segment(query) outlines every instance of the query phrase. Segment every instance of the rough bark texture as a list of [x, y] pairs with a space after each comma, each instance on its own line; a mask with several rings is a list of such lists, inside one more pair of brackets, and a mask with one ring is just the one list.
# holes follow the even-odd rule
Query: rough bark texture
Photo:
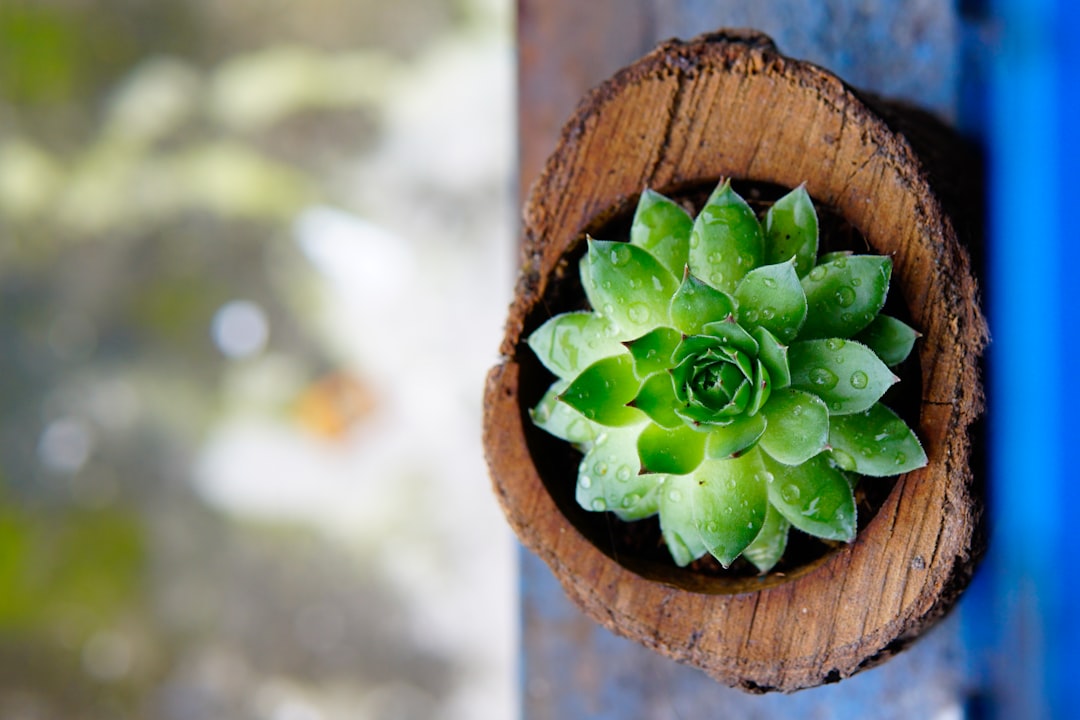
[[[982, 521], [972, 430], [983, 406], [978, 360], [988, 336], [968, 255], [949, 217], [963, 218], [966, 239], [978, 240], [968, 187], [978, 187], [978, 166], [955, 165], [958, 149], [928, 117], [864, 98], [822, 69], [780, 56], [767, 36], [727, 31], [684, 43], [669, 41], [589, 94], [567, 125], [526, 205], [521, 273], [502, 348], [504, 362], [490, 372], [485, 395], [484, 442], [496, 494], [521, 541], [549, 564], [572, 599], [601, 624], [680, 661], [697, 665], [720, 681], [752, 691], [793, 690], [838, 680], [891, 656], [948, 610], [969, 579], [982, 549]], [[526, 413], [549, 380], [532, 371], [523, 338], [550, 314], [566, 270], [580, 251], [583, 234], [630, 210], [644, 186], [672, 194], [717, 181], [722, 176], [792, 188], [804, 182], [814, 201], [830, 207], [859, 232], [872, 251], [893, 256], [893, 293], [902, 298], [923, 337], [917, 347], [922, 393], [916, 423], [930, 461], [927, 467], [902, 477], [855, 542], [783, 576], [732, 579], [703, 576], [614, 553], [603, 545], [572, 503], [574, 476], [544, 477], [540, 469], [550, 465]], [[923, 165], [901, 127], [930, 164]]]

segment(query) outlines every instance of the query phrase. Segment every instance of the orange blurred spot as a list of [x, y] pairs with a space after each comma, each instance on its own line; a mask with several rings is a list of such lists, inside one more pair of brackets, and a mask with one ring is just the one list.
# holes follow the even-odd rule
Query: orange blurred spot
[[334, 372], [320, 378], [307, 387], [298, 399], [295, 412], [298, 423], [310, 432], [329, 439], [340, 439], [354, 426], [373, 412], [376, 406], [374, 394], [367, 385], [358, 379], [346, 373]]

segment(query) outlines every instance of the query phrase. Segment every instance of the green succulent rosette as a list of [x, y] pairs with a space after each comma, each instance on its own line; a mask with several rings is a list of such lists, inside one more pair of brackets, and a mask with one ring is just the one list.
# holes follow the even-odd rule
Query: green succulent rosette
[[791, 527], [823, 539], [850, 542], [856, 534], [856, 507], [853, 488], [859, 476], [892, 476], [927, 464], [921, 444], [907, 424], [878, 400], [898, 379], [890, 369], [908, 357], [918, 333], [902, 321], [882, 314], [893, 266], [889, 257], [831, 253], [818, 258], [818, 220], [813, 204], [802, 186], [775, 202], [761, 222], [726, 180], [719, 185], [695, 219], [669, 198], [647, 189], [640, 198], [628, 242], [590, 239], [579, 272], [592, 311], [564, 313], [548, 320], [528, 338], [529, 346], [557, 378], [531, 413], [534, 424], [582, 450], [575, 498], [586, 510], [610, 511], [628, 522], [658, 514], [663, 536], [675, 562], [682, 567], [709, 552], [726, 568], [741, 554], [765, 573], [783, 556]]

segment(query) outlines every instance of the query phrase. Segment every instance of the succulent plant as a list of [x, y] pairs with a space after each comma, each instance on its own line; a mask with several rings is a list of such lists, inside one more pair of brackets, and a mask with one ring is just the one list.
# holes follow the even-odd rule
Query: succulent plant
[[890, 369], [907, 358], [919, 333], [898, 319], [882, 314], [892, 270], [890, 257], [835, 252], [818, 257], [818, 217], [805, 187], [798, 187], [773, 204], [761, 222], [728, 181], [722, 181], [694, 219], [676, 202], [648, 189], [640, 197], [628, 241], [589, 240], [579, 271], [591, 311], [569, 312], [550, 318], [528, 337], [529, 346], [557, 378], [531, 413], [534, 424], [583, 451], [575, 498], [587, 510], [612, 512], [627, 522], [658, 514], [662, 533], [674, 561], [682, 567], [710, 552], [726, 569], [741, 554], [764, 573], [783, 555], [791, 526], [825, 540], [851, 542], [857, 529], [854, 486], [860, 476], [893, 476], [923, 466], [927, 459], [918, 439], [905, 422], [878, 400], [898, 379]]

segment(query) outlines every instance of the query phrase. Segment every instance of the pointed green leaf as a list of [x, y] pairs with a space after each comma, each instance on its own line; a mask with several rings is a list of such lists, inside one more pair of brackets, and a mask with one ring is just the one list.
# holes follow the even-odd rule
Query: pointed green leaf
[[826, 340], [812, 340], [795, 342], [788, 349], [789, 366], [791, 373], [791, 387], [813, 393], [825, 401], [832, 416], [862, 412], [870, 408], [897, 379], [870, 349], [854, 341], [831, 338]]
[[917, 338], [920, 334], [905, 323], [893, 317], [878, 314], [870, 324], [856, 335], [854, 339], [865, 344], [878, 355], [885, 364], [892, 367], [902, 363], [909, 355]]
[[766, 573], [773, 568], [782, 556], [786, 548], [790, 524], [778, 510], [770, 503], [767, 508], [764, 523], [758, 535], [752, 543], [744, 549], [743, 556], [755, 565], [762, 574]]
[[637, 395], [641, 382], [633, 372], [633, 358], [625, 350], [623, 354], [600, 360], [586, 368], [558, 398], [582, 414], [586, 419], [608, 426], [617, 426], [633, 424], [643, 419], [642, 412], [626, 405]]
[[770, 381], [773, 389], [787, 387], [791, 380], [787, 354], [787, 346], [781, 344], [766, 328], [758, 327], [751, 333], [759, 346], [758, 358], [762, 361], [769, 374]]
[[683, 274], [688, 259], [689, 239], [693, 224], [693, 219], [681, 206], [653, 190], [646, 189], [640, 197], [631, 228], [630, 235], [630, 242], [648, 251], [655, 257], [677, 278]]
[[766, 419], [761, 413], [754, 415], [746, 415], [736, 418], [728, 425], [712, 425], [706, 435], [706, 442], [705, 451], [706, 457], [714, 459], [728, 459], [735, 455], [741, 454], [757, 442], [766, 429]]
[[669, 312], [672, 324], [679, 330], [688, 335], [700, 334], [704, 325], [711, 322], [724, 320], [735, 315], [735, 301], [728, 295], [703, 282], [692, 274], [685, 273], [681, 285], [671, 298]]
[[891, 275], [892, 261], [888, 256], [854, 255], [837, 259], [816, 266], [801, 281], [805, 292], [809, 308], [806, 320], [799, 334], [800, 339], [835, 337], [848, 338], [868, 326], [884, 305]]
[[745, 201], [731, 189], [730, 180], [725, 180], [713, 193], [695, 220], [690, 240], [689, 265], [691, 272], [718, 290], [731, 293], [746, 273], [763, 263], [764, 246], [761, 227], [753, 211]]
[[[757, 341], [744, 329], [733, 320], [708, 323], [703, 328], [703, 332], [706, 336], [719, 339], [723, 345], [739, 350], [752, 356], [756, 356], [758, 352]], [[685, 347], [692, 338], [689, 338], [684, 343]], [[677, 360], [681, 353], [681, 349], [676, 354]]]
[[665, 370], [672, 366], [672, 358], [675, 351], [682, 339], [681, 333], [669, 327], [659, 327], [636, 339], [624, 343], [634, 358], [635, 370], [640, 378], [644, 378], [658, 371]]
[[643, 472], [652, 473], [685, 474], [694, 470], [701, 462], [704, 456], [705, 435], [683, 424], [678, 427], [670, 429], [651, 424], [645, 427], [638, 440], [637, 448]]
[[751, 416], [757, 414], [767, 402], [771, 394], [772, 387], [769, 375], [767, 369], [759, 358], [754, 361], [754, 372], [752, 380], [752, 393], [751, 398], [746, 407], [746, 413]]
[[692, 475], [667, 476], [659, 494], [659, 517], [663, 539], [676, 564], [682, 567], [706, 554], [708, 549], [694, 523], [692, 495], [696, 482]]
[[616, 329], [609, 320], [591, 312], [572, 312], [558, 315], [549, 319], [530, 335], [527, 342], [529, 346], [548, 370], [563, 379], [571, 379], [597, 360], [619, 353], [622, 349], [616, 335]]
[[767, 212], [764, 224], [765, 246], [765, 263], [774, 264], [793, 259], [798, 277], [804, 277], [814, 265], [817, 254], [818, 242], [818, 219], [812, 202], [804, 186], [800, 185], [776, 202]]
[[833, 454], [845, 453], [847, 457], [837, 464], [864, 475], [877, 477], [898, 475], [925, 466], [927, 458], [918, 438], [905, 422], [883, 404], [877, 403], [865, 412], [835, 417], [832, 421], [829, 436], [829, 444], [833, 449]]
[[613, 511], [619, 519], [625, 522], [640, 520], [657, 514], [659, 509], [659, 497], [663, 486], [656, 475], [640, 476], [641, 487], [644, 493], [640, 495], [636, 492], [630, 492], [622, 496], [618, 503], [619, 507], [615, 507]]
[[578, 412], [564, 402], [559, 402], [558, 397], [569, 385], [569, 381], [559, 380], [551, 386], [534, 408], [529, 412], [534, 425], [559, 438], [578, 445], [590, 442], [599, 434], [599, 426], [586, 419]]
[[582, 272], [586, 295], [594, 310], [613, 321], [627, 337], [639, 336], [668, 321], [667, 310], [671, 295], [676, 291], [679, 282], [661, 263], [644, 249], [626, 242], [596, 240], [589, 238], [588, 251], [582, 263], [587, 269]]
[[613, 511], [626, 520], [643, 518], [655, 513], [658, 496], [656, 491], [663, 481], [662, 475], [641, 475], [636, 446], [643, 424], [628, 427], [608, 429], [598, 435], [579, 465], [576, 493], [576, 500], [581, 507], [593, 511]]
[[838, 250], [823, 254], [817, 259], [816, 265], [823, 265], [834, 261], [838, 259], [844, 258], [844, 259], [852, 257], [855, 254], [849, 250]]
[[665, 371], [659, 371], [646, 378], [639, 392], [629, 405], [642, 411], [654, 422], [662, 427], [671, 429], [685, 425], [684, 421], [675, 411], [675, 407], [685, 405], [684, 401], [679, 401], [675, 393], [673, 380], [671, 374]]
[[799, 465], [822, 451], [827, 446], [830, 423], [828, 410], [824, 402], [816, 395], [791, 388], [785, 388], [773, 392], [762, 413], [767, 418], [767, 427], [759, 442], [759, 446], [771, 457], [787, 465]]
[[708, 550], [726, 569], [758, 535], [763, 525], [768, 504], [764, 469], [759, 452], [752, 450], [738, 458], [723, 460], [705, 460], [690, 476], [693, 480], [689, 487], [694, 525]]
[[798, 466], [789, 466], [778, 462], [767, 455], [763, 456], [764, 463], [772, 478], [767, 484], [769, 502], [795, 527], [809, 534], [826, 539], [848, 542], [854, 539], [856, 530], [856, 508], [852, 488], [845, 476], [830, 465], [825, 452]]
[[807, 316], [807, 300], [792, 261], [771, 265], [766, 265], [752, 270], [741, 280], [734, 293], [738, 306], [738, 321], [744, 328], [751, 331], [757, 327], [765, 327], [782, 342], [789, 342], [795, 338]]

